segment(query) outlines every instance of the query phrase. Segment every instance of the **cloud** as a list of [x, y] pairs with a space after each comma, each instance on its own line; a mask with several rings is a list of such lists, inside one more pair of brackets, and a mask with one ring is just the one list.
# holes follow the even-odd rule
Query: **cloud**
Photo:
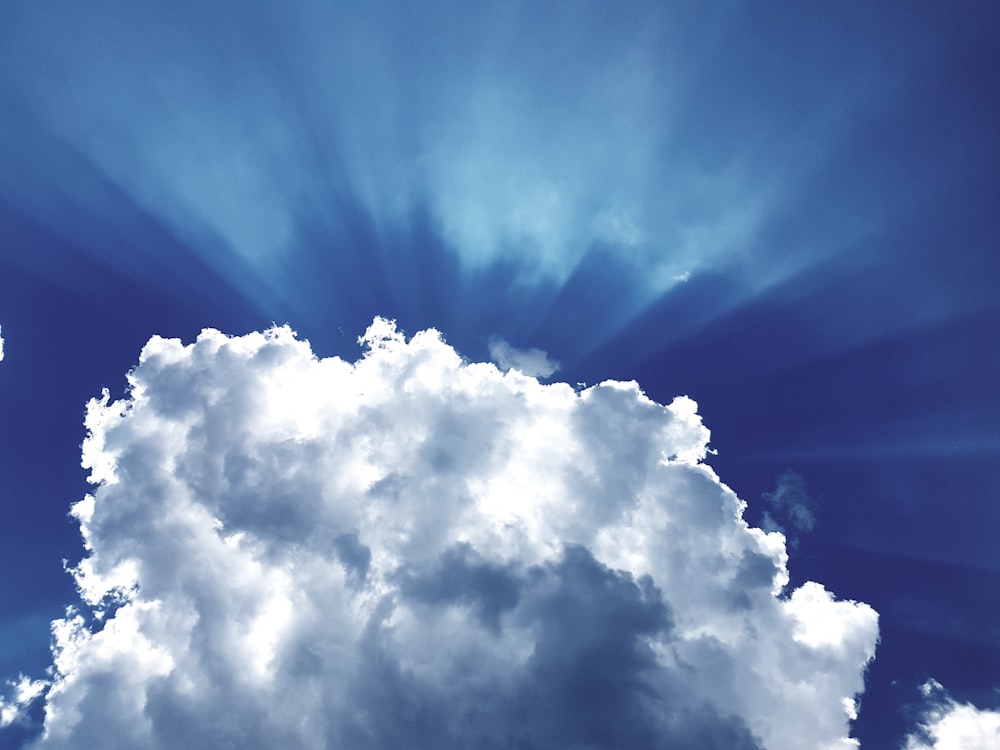
[[788, 593], [784, 538], [746, 525], [741, 501], [704, 463], [709, 437], [692, 400], [681, 396], [665, 407], [648, 399], [635, 383], [605, 382], [578, 392], [566, 383], [544, 385], [523, 373], [465, 361], [432, 329], [407, 338], [390, 321], [376, 319], [360, 340], [366, 351], [357, 362], [319, 358], [286, 327], [234, 338], [206, 329], [192, 345], [154, 336], [143, 349], [124, 400], [93, 399], [87, 409], [83, 462], [97, 488], [73, 507], [87, 553], [74, 569], [82, 601], [53, 624], [53, 667], [38, 748], [394, 747], [567, 748], [660, 747], [801, 749], [853, 747], [849, 724], [878, 635], [877, 614], [866, 604], [837, 600], [817, 582]]
[[[2, 361], [4, 357], [4, 340], [1, 334], [0, 337], [0, 361]], [[0, 332], [2, 332], [2, 328], [0, 328]]]
[[22, 675], [16, 679], [7, 681], [7, 698], [0, 694], [0, 728], [19, 723], [27, 723], [29, 719], [27, 712], [32, 703], [43, 695], [48, 685], [44, 680], [35, 680]]
[[767, 531], [777, 531], [783, 533], [792, 547], [797, 547], [801, 535], [814, 529], [817, 524], [815, 502], [808, 493], [806, 482], [802, 476], [792, 471], [786, 471], [779, 476], [775, 490], [770, 493], [764, 493], [762, 498], [770, 504], [770, 509], [765, 511], [762, 520], [762, 528]]
[[537, 348], [523, 349], [517, 349], [501, 338], [495, 337], [489, 341], [489, 350], [491, 359], [504, 371], [514, 369], [528, 376], [546, 378], [557, 372], [560, 366], [558, 362], [550, 359], [545, 351]]
[[981, 709], [967, 703], [961, 704], [954, 701], [936, 680], [930, 679], [920, 688], [927, 703], [925, 714], [919, 726], [918, 731], [908, 736], [904, 750], [992, 750], [1000, 746], [1000, 711]]

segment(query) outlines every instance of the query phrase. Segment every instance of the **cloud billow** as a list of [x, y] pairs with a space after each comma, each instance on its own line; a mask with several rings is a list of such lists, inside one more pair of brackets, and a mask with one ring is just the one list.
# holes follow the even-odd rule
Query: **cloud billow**
[[689, 398], [662, 407], [632, 383], [608, 382], [583, 390], [464, 360], [433, 329], [405, 338], [391, 322], [377, 318], [361, 339], [366, 353], [356, 362], [319, 358], [286, 327], [234, 338], [206, 329], [192, 345], [155, 337], [144, 348], [124, 400], [96, 399], [89, 404], [83, 460], [97, 489], [73, 508], [88, 552], [74, 570], [83, 602], [54, 624], [54, 669], [45, 701], [45, 725], [32, 747], [549, 748], [685, 747], [785, 749], [854, 747], [849, 723], [878, 635], [877, 614], [866, 604], [837, 600], [817, 583], [788, 592], [784, 537], [747, 526], [742, 503], [704, 463], [709, 435]]
[[986, 750], [1000, 746], [1000, 710], [980, 708], [968, 703], [959, 703], [932, 677], [920, 687], [925, 701], [924, 714], [914, 731], [907, 736], [904, 750]]

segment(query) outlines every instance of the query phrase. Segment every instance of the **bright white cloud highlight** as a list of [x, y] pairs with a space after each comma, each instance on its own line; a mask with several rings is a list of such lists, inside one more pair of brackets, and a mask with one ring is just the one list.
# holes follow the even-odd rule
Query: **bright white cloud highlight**
[[75, 572], [85, 604], [54, 624], [54, 669], [39, 748], [326, 748], [570, 748], [669, 746], [782, 750], [854, 747], [848, 727], [878, 635], [877, 614], [865, 604], [837, 600], [818, 583], [781, 596], [787, 577], [784, 537], [746, 526], [742, 503], [704, 463], [709, 436], [690, 398], [659, 406], [632, 383], [607, 382], [578, 392], [565, 383], [544, 385], [521, 372], [465, 361], [431, 329], [407, 339], [389, 322], [378, 318], [361, 339], [367, 350], [358, 362], [318, 358], [286, 327], [235, 338], [208, 329], [191, 345], [155, 337], [144, 347], [126, 400], [95, 399], [89, 404], [83, 460], [97, 489], [74, 507], [88, 553]]
[[1000, 711], [980, 709], [970, 704], [961, 704], [954, 701], [936, 680], [931, 679], [920, 688], [929, 705], [918, 732], [909, 736], [904, 750], [994, 750], [1000, 746]]
[[523, 349], [517, 349], [501, 338], [492, 338], [489, 343], [490, 358], [504, 371], [517, 370], [526, 375], [534, 377], [546, 378], [558, 371], [560, 365], [557, 361], [550, 359], [545, 351], [537, 348]]
[[[4, 341], [2, 335], [0, 335], [0, 361], [2, 361], [4, 357]], [[2, 328], [0, 328], [0, 332], [2, 332]]]

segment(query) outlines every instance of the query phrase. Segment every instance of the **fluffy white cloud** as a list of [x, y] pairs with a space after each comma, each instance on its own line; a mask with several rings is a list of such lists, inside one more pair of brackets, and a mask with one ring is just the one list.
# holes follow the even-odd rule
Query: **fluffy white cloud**
[[[4, 341], [2, 337], [2, 335], [0, 335], [0, 361], [2, 361], [4, 357]], [[2, 332], [2, 328], [0, 328], [0, 332]]]
[[490, 358], [504, 371], [517, 370], [526, 375], [536, 377], [547, 378], [559, 370], [559, 362], [550, 359], [545, 351], [536, 348], [524, 349], [517, 349], [501, 338], [492, 338], [489, 343]]
[[144, 347], [126, 400], [90, 402], [83, 456], [97, 490], [73, 507], [88, 553], [74, 571], [85, 603], [54, 624], [54, 670], [37, 748], [399, 748], [597, 748], [666, 746], [784, 750], [854, 747], [848, 727], [878, 635], [877, 614], [865, 604], [837, 600], [818, 583], [788, 593], [784, 537], [747, 526], [741, 501], [704, 463], [709, 435], [689, 398], [662, 407], [632, 383], [608, 382], [580, 391], [481, 363], [467, 363], [431, 329], [407, 339], [389, 322], [378, 318], [361, 339], [367, 351], [358, 362], [318, 358], [285, 327], [235, 338], [208, 329], [191, 345], [155, 337]]
[[1000, 745], [1000, 711], [980, 709], [970, 704], [960, 704], [954, 701], [936, 680], [930, 679], [921, 689], [929, 705], [918, 732], [908, 737], [905, 750], [996, 750]]

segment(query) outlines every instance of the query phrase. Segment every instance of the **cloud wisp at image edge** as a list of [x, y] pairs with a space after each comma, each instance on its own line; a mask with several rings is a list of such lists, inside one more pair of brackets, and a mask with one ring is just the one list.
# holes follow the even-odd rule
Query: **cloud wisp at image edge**
[[378, 317], [363, 335], [361, 359], [320, 358], [286, 326], [235, 338], [206, 329], [192, 345], [154, 336], [143, 349], [124, 399], [96, 398], [88, 406], [82, 459], [96, 490], [71, 508], [83, 535], [85, 556], [71, 568], [82, 600], [53, 625], [53, 666], [47, 681], [28, 680], [5, 702], [7, 723], [29, 722], [24, 706], [44, 700], [44, 720], [31, 747], [290, 747], [562, 747], [854, 748], [850, 725], [878, 637], [878, 614], [866, 604], [837, 599], [817, 582], [789, 590], [785, 536], [747, 525], [742, 502], [705, 463], [709, 437], [692, 399], [679, 397], [666, 407], [648, 399], [636, 383], [608, 381], [583, 390], [464, 359], [433, 329], [405, 337], [392, 322]]

